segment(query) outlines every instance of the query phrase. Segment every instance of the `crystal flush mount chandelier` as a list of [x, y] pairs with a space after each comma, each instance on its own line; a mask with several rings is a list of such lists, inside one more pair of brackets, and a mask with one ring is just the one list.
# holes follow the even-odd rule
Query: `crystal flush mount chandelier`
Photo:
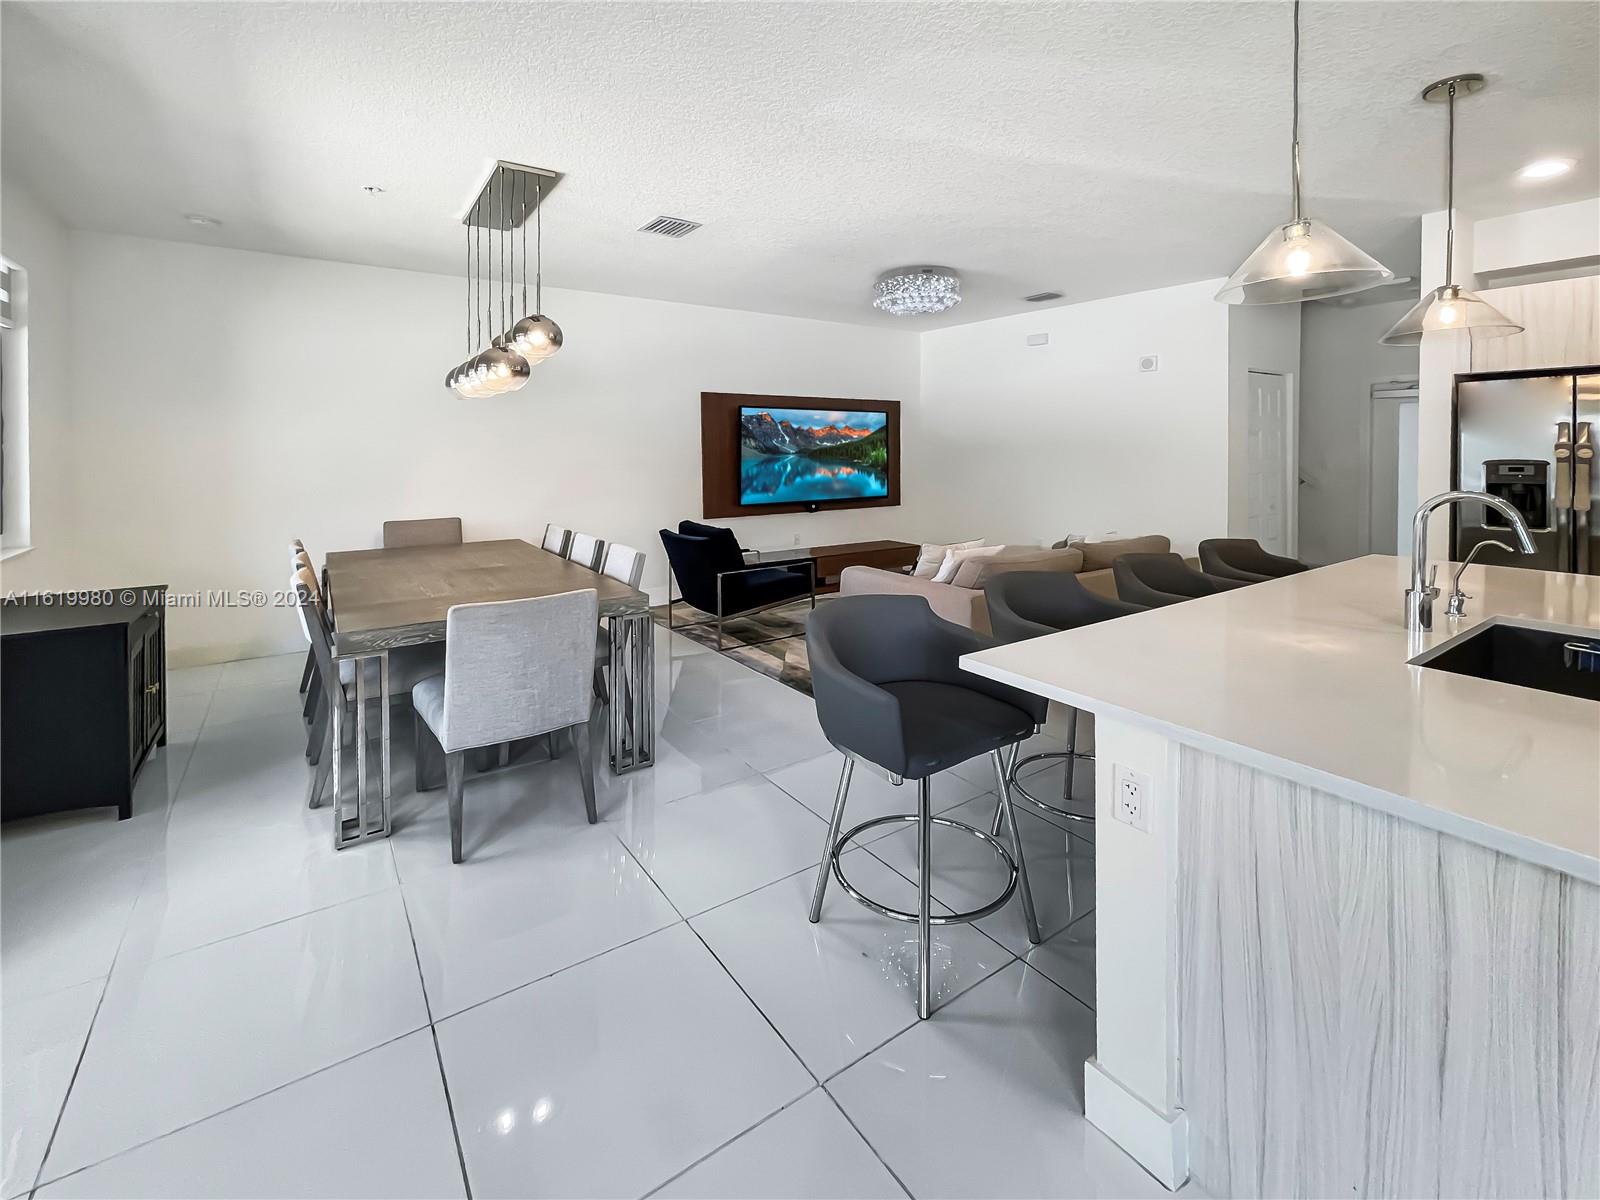
[[[526, 384], [533, 367], [558, 351], [564, 342], [561, 328], [542, 312], [542, 201], [560, 177], [551, 171], [500, 161], [495, 164], [462, 222], [467, 232], [466, 277], [467, 286], [466, 359], [446, 373], [445, 385], [465, 397], [493, 396], [517, 390]], [[535, 228], [534, 305], [528, 308], [527, 222], [532, 215]], [[521, 263], [520, 302], [517, 296], [519, 240]], [[516, 312], [528, 314], [517, 320]]]
[[1300, 69], [1300, 3], [1295, 0], [1292, 12], [1293, 43], [1291, 161], [1292, 185], [1291, 221], [1272, 230], [1226, 282], [1214, 299], [1231, 304], [1268, 304], [1296, 302], [1348, 294], [1392, 282], [1394, 274], [1327, 225], [1302, 213], [1301, 160], [1299, 129]]
[[878, 294], [872, 303], [879, 309], [896, 316], [926, 315], [945, 311], [961, 301], [959, 276], [950, 268], [935, 266], [898, 267], [879, 276], [876, 286]]

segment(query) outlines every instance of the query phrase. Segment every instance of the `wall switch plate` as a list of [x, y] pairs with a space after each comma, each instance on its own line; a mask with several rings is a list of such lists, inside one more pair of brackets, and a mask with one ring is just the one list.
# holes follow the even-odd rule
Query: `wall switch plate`
[[1115, 789], [1113, 799], [1113, 815], [1115, 819], [1143, 831], [1149, 831], [1150, 799], [1150, 784], [1149, 777], [1119, 765], [1115, 770]]

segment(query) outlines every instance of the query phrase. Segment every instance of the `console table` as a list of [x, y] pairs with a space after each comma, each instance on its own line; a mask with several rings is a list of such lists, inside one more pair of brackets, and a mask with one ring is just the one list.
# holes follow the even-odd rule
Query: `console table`
[[116, 806], [119, 819], [131, 817], [134, 780], [152, 748], [166, 744], [165, 657], [165, 585], [24, 597], [0, 603], [0, 817], [8, 819], [101, 806]]
[[777, 563], [810, 559], [816, 562], [817, 593], [838, 591], [840, 575], [846, 567], [860, 565], [895, 571], [908, 569], [915, 565], [920, 548], [918, 544], [889, 540], [875, 540], [860, 542], [800, 548], [746, 551], [746, 556], [759, 563]]

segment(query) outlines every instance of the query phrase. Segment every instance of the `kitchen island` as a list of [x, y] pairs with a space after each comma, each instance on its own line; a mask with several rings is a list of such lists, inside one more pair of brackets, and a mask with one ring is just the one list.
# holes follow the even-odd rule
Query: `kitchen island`
[[1600, 703], [1412, 664], [1492, 618], [1600, 638], [1600, 579], [1498, 567], [1466, 569], [1467, 615], [1448, 619], [1441, 599], [1432, 632], [1408, 633], [1401, 618], [1408, 562], [1377, 555], [966, 657], [967, 669], [1096, 714], [1097, 1050], [1084, 1069], [1087, 1116], [1170, 1187], [1190, 1177], [1212, 1195], [1600, 1195]]

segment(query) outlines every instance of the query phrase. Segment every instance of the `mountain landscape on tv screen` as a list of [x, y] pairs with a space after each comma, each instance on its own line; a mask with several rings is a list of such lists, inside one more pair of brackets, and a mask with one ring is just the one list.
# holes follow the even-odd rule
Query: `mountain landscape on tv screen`
[[818, 502], [883, 496], [887, 494], [888, 438], [886, 414], [879, 412], [842, 412], [821, 410], [745, 409], [740, 414], [741, 456], [741, 504]]

